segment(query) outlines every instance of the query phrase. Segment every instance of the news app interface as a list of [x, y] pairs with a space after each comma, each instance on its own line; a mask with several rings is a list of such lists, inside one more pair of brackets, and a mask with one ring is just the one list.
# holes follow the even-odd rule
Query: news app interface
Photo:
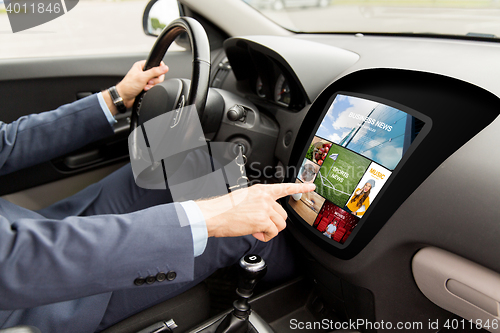
[[424, 122], [398, 109], [376, 102], [362, 98], [343, 95], [337, 95], [330, 107], [310, 144], [298, 173], [297, 182], [312, 182], [317, 185], [315, 192], [305, 193], [290, 197], [289, 204], [306, 222], [325, 236], [342, 244], [346, 241], [351, 233], [370, 206], [423, 126]]

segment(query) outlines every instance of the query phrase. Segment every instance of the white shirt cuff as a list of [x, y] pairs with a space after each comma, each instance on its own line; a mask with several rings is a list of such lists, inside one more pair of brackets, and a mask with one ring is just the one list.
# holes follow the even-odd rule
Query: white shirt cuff
[[103, 97], [102, 92], [100, 92], [96, 94], [100, 105], [110, 125], [113, 127], [114, 124], [118, 122], [116, 120], [114, 117], [108, 107]]
[[208, 233], [205, 220], [203, 215], [201, 211], [197, 205], [194, 201], [187, 201], [185, 202], [181, 202], [180, 204], [183, 208], [186, 214], [191, 227], [192, 233], [193, 242], [194, 256], [196, 257], [202, 254], [206, 247], [208, 237]]

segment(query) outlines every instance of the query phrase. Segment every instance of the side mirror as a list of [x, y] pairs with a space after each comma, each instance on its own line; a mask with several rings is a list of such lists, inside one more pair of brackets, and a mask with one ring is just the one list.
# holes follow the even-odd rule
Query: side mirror
[[172, 21], [180, 17], [180, 11], [179, 6], [177, 0], [151, 0], [147, 5], [144, 12], [143, 17], [143, 29], [145, 34], [151, 36], [157, 37], [166, 26]]

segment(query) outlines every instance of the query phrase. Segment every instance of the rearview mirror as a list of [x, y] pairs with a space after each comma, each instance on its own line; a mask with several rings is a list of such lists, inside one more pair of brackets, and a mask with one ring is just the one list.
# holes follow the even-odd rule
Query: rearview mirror
[[180, 17], [180, 13], [179, 6], [177, 0], [151, 0], [147, 5], [144, 12], [143, 17], [143, 28], [146, 35], [153, 36], [157, 37], [166, 26], [172, 21]]

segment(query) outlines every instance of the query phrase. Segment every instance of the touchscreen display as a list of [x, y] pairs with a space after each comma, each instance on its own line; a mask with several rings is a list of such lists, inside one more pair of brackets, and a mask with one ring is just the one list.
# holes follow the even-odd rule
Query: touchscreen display
[[305, 221], [320, 233], [338, 243], [343, 244], [368, 210], [424, 124], [423, 122], [407, 113], [393, 107], [362, 98], [338, 94], [330, 106], [308, 148], [299, 170], [296, 182], [312, 182], [317, 185], [315, 192], [294, 195], [290, 197], [289, 204]]

